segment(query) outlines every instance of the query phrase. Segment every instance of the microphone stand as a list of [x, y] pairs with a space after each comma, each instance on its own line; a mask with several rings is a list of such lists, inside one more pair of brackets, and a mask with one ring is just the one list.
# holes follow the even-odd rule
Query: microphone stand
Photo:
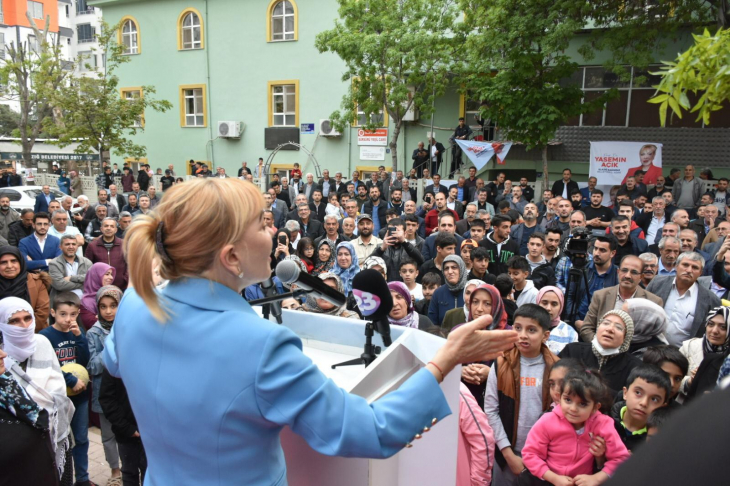
[[[269, 304], [282, 301], [289, 298], [299, 299], [312, 291], [299, 288], [291, 292], [270, 296], [249, 302], [249, 305], [253, 306], [258, 305], [262, 305], [262, 314], [264, 319], [269, 320], [270, 312], [270, 308]], [[280, 313], [276, 318], [278, 323], [282, 324]]]
[[[335, 364], [330, 367], [333, 369], [343, 366], [350, 366], [361, 365], [368, 366], [377, 358], [381, 351], [381, 347], [372, 344], [372, 338], [376, 329], [378, 328], [377, 321], [372, 322], [368, 321], [365, 327], [365, 334], [366, 340], [364, 346], [364, 350], [360, 357], [347, 361]], [[383, 336], [384, 342], [388, 347], [390, 338]]]

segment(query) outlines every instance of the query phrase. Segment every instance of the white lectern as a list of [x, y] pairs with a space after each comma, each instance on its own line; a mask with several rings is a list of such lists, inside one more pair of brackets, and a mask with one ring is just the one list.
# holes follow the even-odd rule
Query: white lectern
[[[455, 484], [458, 431], [459, 391], [460, 371], [456, 369], [446, 377], [441, 386], [452, 412], [409, 448], [386, 460], [330, 457], [312, 450], [304, 440], [286, 428], [280, 437], [287, 463], [289, 486], [420, 486], [429, 485], [450, 486]], [[339, 386], [372, 402], [396, 388], [410, 376], [426, 365], [443, 343], [444, 339], [418, 330], [398, 327], [391, 327], [392, 345], [383, 349], [378, 359], [366, 368], [362, 365], [331, 369], [331, 365], [358, 357], [363, 352], [365, 323], [361, 321], [283, 310], [283, 324], [301, 337], [305, 352], [322, 371]], [[373, 339], [374, 344], [383, 347], [381, 337], [377, 333]]]

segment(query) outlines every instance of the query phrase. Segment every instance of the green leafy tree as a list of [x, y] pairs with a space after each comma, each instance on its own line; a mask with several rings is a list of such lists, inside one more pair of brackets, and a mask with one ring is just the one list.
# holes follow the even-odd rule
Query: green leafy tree
[[[703, 34], [694, 36], [695, 42], [693, 46], [679, 55], [675, 61], [667, 62], [659, 74], [663, 77], [657, 89], [659, 94], [649, 101], [659, 104], [660, 119], [663, 127], [666, 123], [668, 107], [675, 116], [682, 118], [684, 110], [697, 114], [697, 121], [702, 120], [706, 125], [710, 125], [712, 113], [728, 106], [730, 99], [730, 30], [721, 30], [713, 35], [706, 29]], [[689, 94], [694, 95], [695, 103], [690, 102]]]
[[11, 41], [6, 47], [7, 58], [0, 66], [0, 82], [3, 86], [2, 99], [17, 102], [20, 108], [17, 129], [12, 134], [19, 136], [24, 166], [31, 166], [31, 154], [35, 143], [43, 131], [45, 124], [52, 123], [59, 113], [53, 103], [53, 95], [65, 82], [74, 67], [62, 60], [59, 42], [61, 36], [49, 34], [50, 16], [46, 18], [43, 30], [39, 29], [30, 14], [26, 13], [35, 41], [30, 40], [21, 44]]
[[358, 124], [369, 130], [383, 126], [384, 120], [383, 112], [387, 112], [393, 127], [390, 134], [389, 147], [391, 151], [393, 171], [397, 170], [397, 144], [406, 113], [413, 108], [423, 117], [431, 114], [434, 98], [443, 94], [450, 81], [450, 66], [463, 48], [464, 33], [455, 27], [460, 16], [456, 0], [338, 0], [340, 20], [336, 21], [334, 28], [316, 35], [316, 46], [320, 52], [334, 52], [344, 61], [346, 68], [342, 80], [349, 83], [348, 92], [343, 98], [341, 111], [336, 111], [330, 116], [339, 131], [359, 120]]
[[[523, 143], [529, 149], [541, 149], [545, 181], [548, 185], [547, 147], [559, 127], [578, 115], [593, 112], [618, 95], [616, 90], [609, 90], [590, 100], [585, 99], [578, 83], [570, 81], [580, 64], [591, 62], [599, 50], [608, 58], [603, 65], [615, 75], [626, 80], [631, 73], [627, 66], [644, 68], [655, 59], [656, 52], [677, 36], [679, 31], [710, 21], [716, 14], [713, 6], [701, 0], [605, 0], [593, 2], [577, 2], [569, 0], [463, 0], [461, 4], [466, 13], [464, 27], [470, 34], [468, 40], [468, 56], [462, 66], [465, 89], [484, 102], [483, 116], [496, 120], [504, 139]], [[578, 57], [571, 53], [571, 48], [577, 46]]]
[[[89, 76], [75, 78], [57, 90], [54, 95], [54, 103], [63, 113], [63, 123], [52, 123], [48, 120], [46, 126], [49, 132], [58, 138], [57, 144], [61, 146], [77, 143], [76, 153], [88, 153], [93, 149], [98, 149], [103, 154], [112, 151], [117, 155], [139, 158], [146, 156], [146, 148], [132, 141], [129, 137], [143, 129], [144, 114], [146, 110], [165, 112], [173, 106], [169, 101], [155, 99], [155, 88], [151, 86], [143, 86], [141, 96], [128, 99], [123, 98], [119, 90], [119, 79], [116, 73], [119, 67], [131, 59], [123, 54], [123, 47], [116, 42], [116, 35], [119, 25], [109, 27], [104, 21], [98, 38], [101, 52], [106, 60], [105, 69], [97, 69], [87, 64], [86, 68], [95, 72]], [[78, 63], [84, 63], [85, 59], [79, 58]]]
[[20, 121], [20, 115], [16, 112], [6, 105], [0, 105], [0, 135], [6, 137], [12, 137], [13, 135], [18, 129]]

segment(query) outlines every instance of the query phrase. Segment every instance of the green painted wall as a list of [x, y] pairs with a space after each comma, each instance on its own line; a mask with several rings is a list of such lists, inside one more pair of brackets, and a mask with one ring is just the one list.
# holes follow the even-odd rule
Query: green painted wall
[[[229, 174], [235, 174], [245, 159], [251, 168], [259, 157], [267, 158], [271, 152], [264, 149], [264, 130], [268, 123], [267, 82], [277, 80], [299, 80], [299, 123], [318, 123], [340, 107], [346, 84], [340, 80], [345, 66], [334, 54], [319, 54], [314, 46], [315, 34], [332, 27], [338, 12], [335, 0], [296, 0], [299, 15], [298, 41], [266, 43], [267, 8], [270, 2], [262, 0], [95, 0], [92, 4], [103, 8], [105, 19], [111, 26], [129, 14], [140, 23], [142, 51], [119, 69], [120, 87], [156, 86], [158, 97], [171, 101], [175, 108], [164, 114], [147, 112], [145, 131], [136, 136], [136, 140], [147, 147], [149, 164], [154, 168], [174, 164], [178, 173], [184, 173], [189, 159], [213, 161], [213, 166], [223, 166]], [[358, 166], [391, 166], [390, 154], [386, 153], [385, 161], [361, 161], [356, 138], [357, 129], [351, 128], [338, 138], [326, 138], [305, 134], [300, 135], [300, 143], [312, 150], [321, 167], [349, 174]], [[184, 128], [180, 126], [179, 85], [203, 84], [207, 85], [208, 128]], [[181, 12], [190, 6], [202, 12], [205, 30], [205, 50], [177, 51], [177, 21]], [[459, 95], [454, 88], [436, 101], [434, 123], [437, 139], [446, 145], [459, 116]], [[398, 140], [398, 168], [409, 170], [412, 164], [410, 155], [419, 141], [426, 141], [432, 119], [428, 117], [417, 123], [407, 123]], [[492, 177], [494, 170], [504, 168], [529, 177], [542, 170], [541, 162], [510, 158], [507, 167], [486, 167], [484, 174]], [[246, 124], [241, 140], [214, 139], [218, 121], [239, 121]], [[304, 172], [314, 171], [303, 152], [281, 150], [275, 160], [276, 164], [300, 163]], [[587, 179], [588, 165], [550, 161], [551, 180], [557, 179], [564, 167], [571, 167], [579, 181]], [[665, 51], [672, 55], [690, 42], [688, 37], [682, 37]], [[582, 40], [579, 36], [570, 51], [577, 56], [577, 47]], [[590, 64], [599, 64], [605, 60], [600, 55]]]

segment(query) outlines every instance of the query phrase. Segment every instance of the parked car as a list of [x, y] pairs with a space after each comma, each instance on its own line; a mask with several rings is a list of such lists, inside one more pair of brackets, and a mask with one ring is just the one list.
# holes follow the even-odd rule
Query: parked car
[[[0, 197], [5, 196], [9, 197], [11, 208], [19, 212], [26, 208], [33, 209], [35, 205], [36, 196], [42, 193], [42, 186], [15, 186], [13, 187], [0, 188]], [[58, 190], [50, 187], [50, 192], [54, 195], [57, 200], [60, 200], [65, 194]], [[73, 208], [72, 212], [78, 212], [81, 208]], [[75, 198], [72, 199], [74, 206], [77, 202]]]

